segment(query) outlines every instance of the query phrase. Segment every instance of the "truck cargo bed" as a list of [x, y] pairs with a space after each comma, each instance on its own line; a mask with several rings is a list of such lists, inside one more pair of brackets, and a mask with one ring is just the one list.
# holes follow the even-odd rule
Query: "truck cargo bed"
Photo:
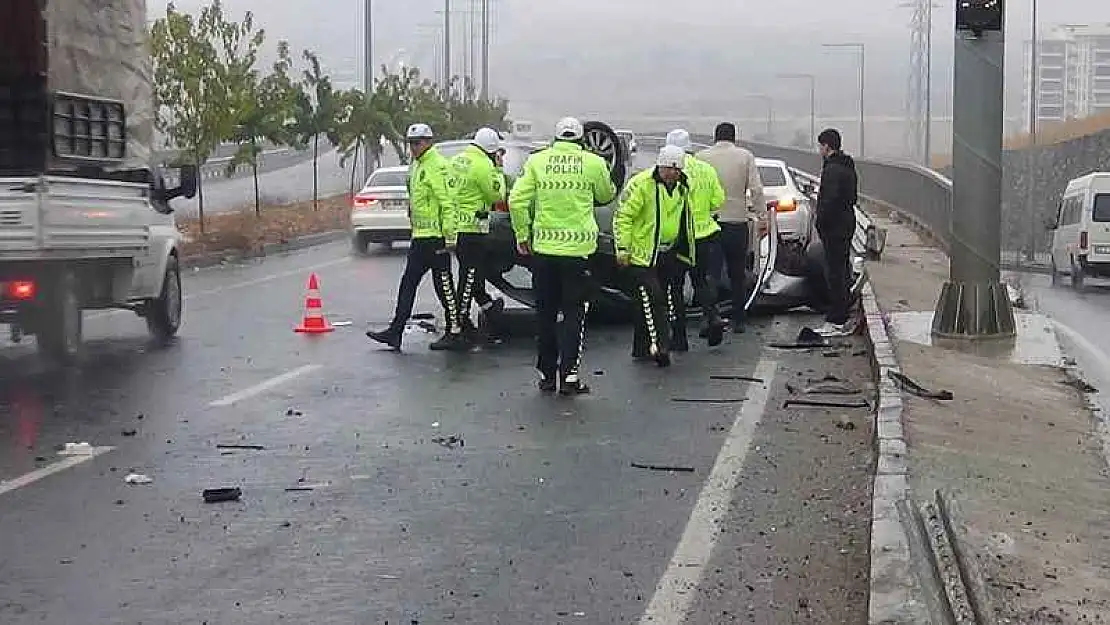
[[142, 184], [53, 176], [0, 178], [0, 260], [132, 257], [144, 252], [150, 243], [144, 212], [153, 210], [148, 200], [148, 186]]

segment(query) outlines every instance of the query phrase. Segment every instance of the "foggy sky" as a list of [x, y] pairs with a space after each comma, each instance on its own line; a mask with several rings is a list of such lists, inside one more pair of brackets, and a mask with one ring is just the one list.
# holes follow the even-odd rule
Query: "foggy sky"
[[[821, 42], [861, 41], [867, 45], [867, 104], [869, 115], [901, 115], [905, 107], [910, 54], [909, 9], [899, 7], [905, 0], [775, 0], [768, 2], [717, 0], [493, 0], [495, 31], [491, 48], [491, 81], [494, 91], [511, 99], [514, 114], [543, 121], [569, 113], [584, 115], [674, 115], [694, 111], [762, 119], [767, 105], [748, 96], [756, 92], [774, 97], [776, 119], [799, 121], [808, 116], [808, 88], [804, 82], [778, 80], [779, 72], [818, 73], [819, 107], [826, 116], [851, 116], [857, 111], [857, 61], [851, 50], [822, 50]], [[223, 0], [234, 17], [250, 9], [273, 40], [286, 38], [295, 49], [314, 48], [340, 85], [355, 86], [361, 77], [364, 0]], [[403, 60], [432, 74], [443, 54], [440, 47], [443, 0], [374, 0], [375, 64]], [[948, 0], [939, 0], [945, 7], [934, 9], [934, 111], [941, 116], [949, 111], [954, 10]], [[1007, 1], [1007, 101], [1010, 115], [1020, 115], [1022, 46], [1029, 36], [1030, 2]], [[1054, 23], [1110, 23], [1110, 2], [1103, 0], [1042, 0], [1038, 6], [1042, 31]], [[465, 35], [461, 17], [452, 29], [453, 48], [459, 50]], [[147, 0], [152, 19], [163, 13], [167, 0]], [[207, 3], [203, 0], [178, 0], [177, 7], [191, 11]], [[460, 14], [474, 0], [452, 0], [453, 10]], [[461, 71], [462, 51], [453, 60], [453, 74]]]

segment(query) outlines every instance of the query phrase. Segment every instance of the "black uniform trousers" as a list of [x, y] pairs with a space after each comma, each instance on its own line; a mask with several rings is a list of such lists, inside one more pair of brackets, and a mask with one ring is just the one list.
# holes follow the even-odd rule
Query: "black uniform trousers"
[[390, 325], [390, 330], [399, 332], [404, 329], [406, 323], [411, 316], [418, 288], [425, 275], [430, 271], [433, 275], [434, 289], [445, 314], [445, 329], [448, 334], [454, 333], [461, 329], [459, 309], [456, 297], [453, 277], [450, 270], [450, 257], [443, 238], [418, 238], [411, 241], [400, 285], [394, 318]]
[[585, 342], [588, 307], [593, 286], [587, 258], [534, 254], [532, 258], [532, 278], [536, 299], [538, 331], [537, 343], [538, 355], [536, 368], [545, 378], [552, 379], [557, 372], [563, 379], [578, 377]]
[[461, 320], [465, 325], [469, 320], [472, 303], [477, 302], [479, 306], [485, 308], [493, 301], [486, 289], [486, 278], [484, 274], [485, 260], [488, 253], [487, 240], [488, 235], [475, 233], [459, 233], [456, 250], [456, 254], [459, 264], [459, 275], [458, 279], [459, 291], [459, 307]]
[[635, 326], [633, 341], [633, 356], [644, 357], [671, 350], [673, 336], [685, 337], [686, 312], [683, 285], [689, 266], [679, 259], [676, 252], [669, 251], [658, 254], [655, 266], [647, 267], [632, 266], [627, 269], [634, 281], [634, 303], [637, 309], [639, 318]]
[[833, 324], [841, 325], [848, 321], [851, 302], [850, 293], [851, 284], [850, 259], [852, 236], [851, 231], [843, 232], [839, 231], [819, 232], [825, 255], [826, 276], [829, 290], [829, 307], [826, 314], [826, 321]]
[[696, 241], [696, 264], [691, 273], [696, 297], [703, 310], [703, 315], [707, 324], [719, 323], [718, 301], [720, 289], [719, 278], [722, 273], [722, 262], [721, 233], [717, 232]]
[[748, 287], [748, 265], [750, 230], [747, 223], [741, 223], [721, 222], [720, 244], [722, 253], [728, 272], [731, 287], [732, 309], [730, 317], [736, 322], [743, 322], [745, 315], [744, 307], [749, 296]]

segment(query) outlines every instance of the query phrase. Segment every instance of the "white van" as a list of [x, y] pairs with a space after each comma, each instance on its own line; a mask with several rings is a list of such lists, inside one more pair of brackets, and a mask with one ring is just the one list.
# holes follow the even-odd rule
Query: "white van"
[[1110, 277], [1110, 172], [1095, 172], [1070, 181], [1058, 206], [1055, 221], [1051, 225], [1053, 232], [1051, 255], [1051, 267], [1053, 284], [1060, 283], [1062, 275], [1069, 275], [1074, 288], [1082, 288], [1085, 277]]

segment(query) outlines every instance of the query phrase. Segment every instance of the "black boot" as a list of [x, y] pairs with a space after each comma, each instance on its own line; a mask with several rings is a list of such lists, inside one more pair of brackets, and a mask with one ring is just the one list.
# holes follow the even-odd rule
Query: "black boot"
[[567, 375], [562, 378], [559, 390], [559, 393], [564, 396], [574, 396], [587, 394], [591, 391], [590, 387], [583, 382], [577, 375]]
[[491, 306], [487, 309], [479, 311], [479, 328], [481, 332], [483, 340], [490, 345], [499, 345], [504, 342], [506, 333], [504, 316], [505, 304], [503, 299], [499, 298], [492, 301]]
[[538, 388], [543, 393], [555, 393], [558, 389], [558, 379], [557, 375], [553, 373], [547, 374], [541, 372], [539, 381], [538, 382]]
[[390, 328], [380, 331], [370, 331], [366, 332], [366, 336], [373, 340], [388, 346], [394, 351], [400, 351], [402, 339], [403, 331]]
[[443, 336], [429, 345], [429, 349], [433, 351], [450, 351], [457, 352], [468, 351], [470, 347], [466, 339], [460, 331], [460, 333], [446, 332]]

